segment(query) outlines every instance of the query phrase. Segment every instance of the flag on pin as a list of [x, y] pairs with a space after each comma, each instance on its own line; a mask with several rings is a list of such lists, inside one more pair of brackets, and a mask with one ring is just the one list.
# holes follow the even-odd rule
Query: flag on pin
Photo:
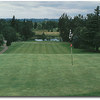
[[72, 43], [70, 46], [72, 47]]

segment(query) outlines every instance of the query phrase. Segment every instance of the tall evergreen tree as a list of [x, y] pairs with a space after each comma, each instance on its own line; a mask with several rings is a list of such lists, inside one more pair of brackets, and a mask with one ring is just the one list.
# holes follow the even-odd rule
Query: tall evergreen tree
[[4, 35], [0, 34], [0, 47], [3, 43], [3, 36]]
[[14, 30], [15, 29], [10, 26], [8, 26], [4, 28], [3, 33], [4, 37], [7, 41], [7, 44], [8, 46], [12, 44], [11, 43], [17, 40], [16, 33], [16, 31]]
[[100, 19], [99, 13], [100, 9], [99, 11], [99, 6], [97, 6], [97, 8], [95, 10], [95, 14], [88, 14], [87, 25], [88, 33], [87, 34], [89, 38], [88, 37], [87, 43], [88, 45], [96, 49], [96, 51], [98, 51], [100, 46], [100, 40], [97, 38], [100, 38], [100, 31], [99, 27]]
[[34, 25], [34, 29], [38, 28], [37, 27], [37, 22], [35, 22]]
[[33, 36], [34, 35], [32, 31], [32, 29], [31, 22], [29, 21], [25, 21], [24, 20], [23, 25], [21, 32], [21, 35], [24, 41], [25, 40], [26, 41], [27, 40]]
[[16, 20], [14, 15], [11, 21], [11, 26], [16, 29]]
[[68, 15], [64, 13], [59, 19], [58, 25], [60, 33], [60, 37], [61, 36], [63, 41], [69, 41], [69, 36], [70, 24], [70, 20], [68, 16], [66, 16]]
[[99, 50], [100, 44], [100, 14], [99, 16], [100, 12], [100, 7], [98, 5], [97, 8], [95, 10], [95, 24], [94, 24], [96, 28], [95, 33], [96, 31], [95, 39], [94, 40], [94, 44], [97, 52]]

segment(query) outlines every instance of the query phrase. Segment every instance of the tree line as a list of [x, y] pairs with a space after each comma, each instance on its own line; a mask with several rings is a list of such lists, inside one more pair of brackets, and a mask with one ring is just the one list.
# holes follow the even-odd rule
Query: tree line
[[42, 22], [37, 22], [39, 23], [35, 22], [34, 25], [34, 29], [41, 29], [39, 30], [43, 29], [41, 30], [45, 29], [49, 31], [47, 32], [53, 32], [54, 27], [55, 28], [58, 28], [58, 22], [56, 21], [44, 21]]
[[68, 43], [69, 39], [69, 30], [71, 29], [73, 34], [73, 38], [72, 41], [74, 48], [81, 48], [88, 49], [86, 48], [91, 49], [95, 49], [97, 51], [99, 50], [100, 44], [100, 9], [98, 5], [95, 10], [94, 8], [94, 13], [87, 14], [87, 15], [85, 18], [84, 16], [80, 14], [76, 16], [73, 17], [75, 18], [72, 18], [66, 14], [65, 13], [62, 15], [61, 16], [59, 19], [58, 26], [60, 34], [60, 37], [61, 35], [63, 41], [67, 41]]
[[[97, 52], [99, 50], [100, 44], [100, 9], [98, 5], [95, 10], [94, 8], [94, 13], [87, 14], [87, 15], [85, 18], [84, 16], [80, 14], [78, 15], [73, 18], [64, 13], [61, 17], [60, 17], [58, 22], [56, 21], [44, 21], [39, 23], [35, 22], [34, 24], [31, 20], [24, 20], [22, 21], [15, 18], [15, 16], [10, 20], [8, 20], [0, 19], [0, 45], [2, 45], [4, 39], [7, 40], [7, 44], [8, 46], [11, 45], [12, 42], [17, 41], [26, 41], [28, 40], [36, 34], [33, 31], [33, 29], [45, 29], [52, 32], [54, 28], [57, 28], [60, 33], [60, 36], [64, 42], [69, 42], [69, 30], [71, 29], [73, 34], [73, 38], [72, 41], [74, 48], [78, 48], [91, 49], [93, 50], [94, 48]], [[45, 34], [43, 34], [43, 39], [45, 36]]]
[[[25, 41], [29, 40], [33, 37], [35, 36], [35, 32], [33, 32], [34, 29], [43, 30], [45, 29], [49, 31], [53, 32], [53, 28], [57, 28], [58, 26], [58, 22], [56, 21], [49, 21], [37, 22], [39, 23], [35, 22], [34, 23], [30, 20], [27, 20], [23, 19], [25, 20], [16, 19], [14, 15], [13, 18], [10, 20], [8, 20], [0, 19], [0, 46], [2, 45], [4, 40], [7, 40], [7, 46], [11, 45], [12, 42], [19, 41]], [[44, 38], [45, 36], [44, 32], [41, 37]]]
[[13, 20], [7, 21], [3, 19], [0, 19], [0, 45], [4, 44], [3, 43], [4, 38], [6, 41], [7, 39], [7, 44], [8, 46], [11, 45], [12, 42], [17, 41], [26, 41], [27, 40], [35, 34], [32, 32], [33, 25], [32, 21], [26, 21], [28, 20], [20, 21], [14, 18], [16, 17], [14, 15], [12, 19]]

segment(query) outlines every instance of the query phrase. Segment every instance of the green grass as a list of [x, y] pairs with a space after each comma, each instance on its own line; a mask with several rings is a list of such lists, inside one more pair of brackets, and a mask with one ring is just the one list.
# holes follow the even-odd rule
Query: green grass
[[[91, 92], [100, 92], [100, 55], [96, 55], [86, 54], [83, 55], [79, 54], [74, 55], [74, 66], [71, 65], [70, 56], [71, 55], [65, 54], [37, 54], [39, 55], [35, 54], [5, 54], [7, 55], [1, 54], [3, 55], [0, 55], [0, 79], [0, 96], [71, 96], [75, 95], [79, 96], [83, 94], [88, 94], [88, 96], [89, 96]], [[99, 95], [100, 97], [100, 94], [98, 94]]]
[[[6, 54], [70, 54], [70, 43], [62, 42], [14, 42], [16, 43], [12, 43], [12, 44], [9, 48], [5, 53]], [[86, 54], [90, 53], [90, 54], [93, 52], [88, 52], [82, 49], [81, 50], [79, 49], [74, 49], [73, 47], [73, 53], [76, 53], [74, 54], [79, 53], [77, 54], [82, 53], [80, 54], [86, 53]]]
[[35, 35], [42, 35], [43, 33], [44, 32], [46, 36], [52, 36], [59, 37], [60, 33], [56, 31], [56, 29], [53, 30], [53, 32], [48, 32], [48, 30], [40, 30], [36, 29], [32, 31], [35, 32]]
[[63, 54], [71, 52], [69, 50], [69, 49], [66, 48], [66, 43], [62, 43], [50, 42], [40, 42], [42, 43], [38, 42], [20, 42], [18, 43], [13, 43], [6, 52], [8, 54], [9, 53], [20, 54], [18, 53], [23, 54]]
[[74, 57], [74, 64], [72, 67], [71, 61], [70, 48], [69, 43], [65, 43], [61, 42], [62, 43], [52, 42], [20, 42], [18, 43], [13, 43], [9, 48], [6, 53], [0, 55], [0, 96], [100, 96], [100, 55], [98, 54], [86, 54], [89, 52], [84, 52], [84, 54], [82, 54], [83, 50], [75, 49], [72, 50], [76, 53], [72, 56]]

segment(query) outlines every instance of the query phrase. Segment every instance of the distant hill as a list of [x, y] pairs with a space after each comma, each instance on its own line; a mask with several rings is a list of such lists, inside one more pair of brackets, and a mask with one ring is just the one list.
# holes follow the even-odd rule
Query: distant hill
[[[50, 19], [46, 18], [42, 19], [34, 19], [36, 18], [26, 19], [25, 17], [25, 21], [26, 20], [34, 22], [38, 22], [49, 21], [58, 21], [58, 19]], [[5, 20], [9, 21], [10, 20], [13, 18], [5, 18]], [[24, 19], [17, 19], [23, 21]]]

